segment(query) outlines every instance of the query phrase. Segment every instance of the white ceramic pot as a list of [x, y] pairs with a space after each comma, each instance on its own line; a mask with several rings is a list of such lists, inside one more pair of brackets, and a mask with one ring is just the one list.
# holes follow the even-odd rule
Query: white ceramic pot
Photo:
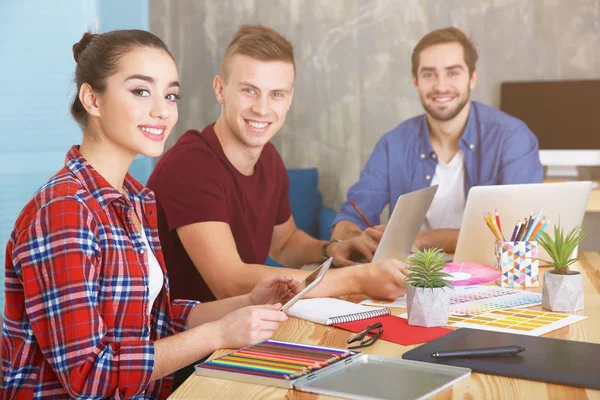
[[584, 308], [584, 296], [582, 284], [582, 277], [580, 272], [572, 271], [568, 274], [564, 275], [555, 273], [551, 271], [546, 271], [543, 280], [542, 303], [542, 307], [553, 311], [572, 312], [578, 311]]
[[438, 288], [430, 289], [416, 288], [409, 285], [407, 288], [407, 302], [408, 322], [410, 325], [427, 327], [442, 326], [446, 326], [448, 321], [449, 309], [450, 302], [449, 295], [450, 288]]

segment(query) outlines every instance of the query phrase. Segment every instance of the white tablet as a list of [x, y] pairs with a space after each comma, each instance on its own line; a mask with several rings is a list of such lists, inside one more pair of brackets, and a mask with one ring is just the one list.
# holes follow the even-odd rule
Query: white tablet
[[297, 284], [294, 288], [284, 294], [279, 300], [280, 302], [289, 295], [289, 293], [294, 291], [298, 288], [298, 293], [288, 301], [284, 303], [280, 310], [281, 311], [287, 312], [297, 301], [301, 299], [317, 285], [321, 282], [325, 273], [330, 267], [334, 258], [330, 257], [302, 281]]

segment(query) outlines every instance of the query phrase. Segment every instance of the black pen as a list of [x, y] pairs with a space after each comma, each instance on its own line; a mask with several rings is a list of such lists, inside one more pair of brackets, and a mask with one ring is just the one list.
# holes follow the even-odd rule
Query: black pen
[[508, 355], [515, 355], [522, 352], [527, 349], [519, 346], [505, 346], [503, 347], [479, 348], [470, 349], [466, 349], [443, 351], [439, 351], [430, 355], [433, 357], [439, 358], [458, 357], [468, 357], [485, 356]]

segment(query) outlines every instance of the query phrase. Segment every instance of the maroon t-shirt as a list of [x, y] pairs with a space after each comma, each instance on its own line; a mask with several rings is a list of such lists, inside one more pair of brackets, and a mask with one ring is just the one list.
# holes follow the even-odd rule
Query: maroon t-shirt
[[264, 264], [269, 252], [274, 227], [287, 221], [291, 215], [288, 194], [289, 181], [284, 164], [275, 147], [270, 143], [266, 144], [256, 164], [254, 173], [250, 176], [242, 175], [228, 160], [214, 131], [213, 125], [209, 125], [201, 132], [192, 129], [184, 133], [174, 146], [165, 153], [155, 167], [146, 186], [155, 192], [158, 205], [158, 222], [160, 239], [167, 268], [172, 297], [208, 301], [216, 299], [185, 250], [176, 231], [178, 227], [201, 222], [218, 221], [227, 223], [230, 227], [241, 259], [244, 263]]

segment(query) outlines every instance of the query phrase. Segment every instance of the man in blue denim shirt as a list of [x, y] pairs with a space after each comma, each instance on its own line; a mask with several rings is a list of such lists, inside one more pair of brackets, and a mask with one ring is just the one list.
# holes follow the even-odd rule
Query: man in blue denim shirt
[[426, 113], [405, 121], [380, 139], [360, 176], [360, 180], [349, 189], [347, 199], [334, 222], [332, 236], [339, 240], [361, 235], [366, 245], [374, 252], [381, 237], [383, 227], [369, 228], [349, 202], [353, 200], [372, 224], [379, 225], [382, 209], [389, 203], [391, 214], [399, 195], [435, 184], [439, 187], [415, 244], [416, 247], [438, 247], [447, 252], [454, 252], [468, 191], [472, 186], [529, 183], [542, 182], [543, 168], [539, 159], [538, 140], [523, 122], [491, 107], [470, 100], [470, 93], [477, 81], [477, 51], [472, 41], [460, 30], [450, 27], [431, 32], [418, 43], [413, 52], [412, 59], [413, 81]]

